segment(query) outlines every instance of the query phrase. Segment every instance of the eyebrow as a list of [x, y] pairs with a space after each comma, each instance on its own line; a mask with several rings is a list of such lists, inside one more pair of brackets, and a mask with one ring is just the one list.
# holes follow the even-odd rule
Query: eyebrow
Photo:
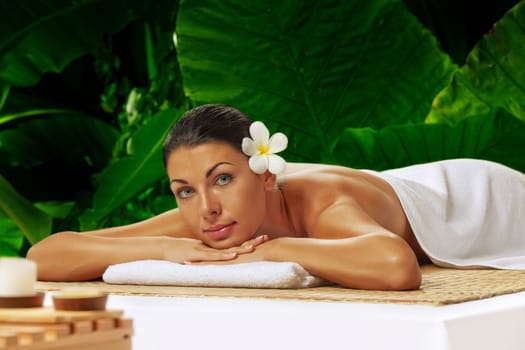
[[[210, 177], [210, 176], [215, 170], [218, 167], [225, 164], [229, 165], [233, 165], [232, 163], [226, 162], [218, 162], [218, 163], [212, 166], [206, 173], [206, 178]], [[179, 179], [175, 178], [170, 181], [170, 183], [175, 183], [188, 184], [188, 181], [183, 179]]]

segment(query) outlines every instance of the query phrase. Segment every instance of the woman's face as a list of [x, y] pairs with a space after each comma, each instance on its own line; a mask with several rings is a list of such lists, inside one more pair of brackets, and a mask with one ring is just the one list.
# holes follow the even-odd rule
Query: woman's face
[[240, 245], [244, 242], [254, 237], [266, 214], [266, 191], [273, 189], [274, 179], [265, 175], [257, 175], [248, 167], [248, 158], [239, 150], [224, 142], [210, 142], [194, 146], [182, 146], [173, 151], [167, 160], [167, 173], [170, 180], [171, 189], [175, 196], [182, 216], [197, 238], [212, 247], [222, 249]]

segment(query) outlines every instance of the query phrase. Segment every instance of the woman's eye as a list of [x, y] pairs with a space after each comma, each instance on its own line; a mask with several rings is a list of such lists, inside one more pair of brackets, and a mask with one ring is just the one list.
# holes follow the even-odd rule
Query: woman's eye
[[184, 188], [177, 191], [177, 193], [178, 197], [182, 198], [182, 199], [190, 197], [193, 193], [193, 190], [190, 188]]
[[219, 175], [216, 180], [216, 183], [219, 185], [225, 185], [231, 182], [232, 178], [230, 175], [228, 175], [222, 174], [224, 175]]

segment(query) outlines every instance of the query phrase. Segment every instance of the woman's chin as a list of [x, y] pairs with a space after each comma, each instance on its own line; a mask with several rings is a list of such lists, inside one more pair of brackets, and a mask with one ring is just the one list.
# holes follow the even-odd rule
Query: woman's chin
[[240, 246], [245, 241], [239, 241], [233, 238], [234, 237], [229, 237], [228, 239], [220, 240], [210, 240], [207, 242], [205, 242], [205, 244], [212, 248], [222, 250]]

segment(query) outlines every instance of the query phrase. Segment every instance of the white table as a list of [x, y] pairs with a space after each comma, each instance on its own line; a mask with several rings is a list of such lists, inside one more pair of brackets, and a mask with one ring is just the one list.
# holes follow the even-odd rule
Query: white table
[[123, 309], [125, 317], [132, 318], [134, 323], [133, 350], [191, 349], [220, 350], [248, 350], [308, 349], [323, 350], [336, 349], [471, 350], [486, 350], [525, 349], [525, 292], [446, 306], [408, 305], [377, 303], [330, 302], [232, 298], [194, 298], [110, 295], [108, 302], [108, 309]]

